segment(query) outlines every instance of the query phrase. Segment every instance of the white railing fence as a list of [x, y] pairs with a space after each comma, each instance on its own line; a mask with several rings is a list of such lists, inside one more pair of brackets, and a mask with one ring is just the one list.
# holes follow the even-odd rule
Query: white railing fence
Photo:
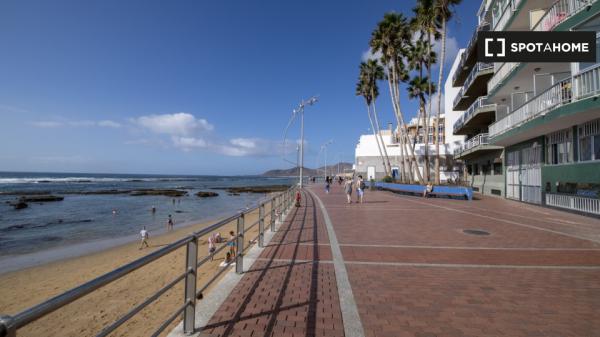
[[475, 136], [468, 140], [462, 145], [460, 147], [456, 148], [454, 152], [455, 154], [459, 154], [463, 152], [476, 147], [476, 146], [489, 144], [489, 136], [487, 133], [483, 133]]
[[568, 18], [579, 12], [580, 10], [593, 3], [598, 0], [558, 0], [549, 9], [535, 26], [532, 30], [537, 31], [551, 31], [559, 24]]
[[572, 195], [554, 194], [546, 193], [546, 205], [561, 208], [573, 210], [591, 214], [600, 215], [600, 199], [590, 198]]
[[600, 64], [597, 64], [596, 66], [574, 76], [573, 81], [574, 88], [573, 89], [574, 95], [576, 99], [586, 98], [587, 97], [596, 95], [600, 93]]
[[593, 67], [586, 69], [580, 73], [561, 81], [535, 97], [502, 119], [490, 125], [489, 130], [490, 136], [494, 137], [529, 120], [545, 113], [561, 105], [569, 103], [573, 101], [583, 99], [600, 94], [600, 63]]
[[555, 84], [547, 90], [538, 95], [499, 121], [490, 125], [489, 128], [489, 133], [491, 137], [495, 136], [532, 119], [549, 110], [559, 105], [570, 102], [572, 98], [571, 83], [571, 77]]

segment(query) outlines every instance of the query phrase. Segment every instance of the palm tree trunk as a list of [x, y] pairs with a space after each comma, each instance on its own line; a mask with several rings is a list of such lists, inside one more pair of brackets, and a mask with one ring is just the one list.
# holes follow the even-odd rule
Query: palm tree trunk
[[431, 73], [431, 66], [430, 62], [431, 50], [431, 34], [427, 31], [427, 38], [428, 42], [427, 47], [428, 48], [427, 55], [427, 61], [428, 83], [428, 100], [429, 98], [428, 104], [429, 106], [426, 112], [427, 130], [426, 154], [427, 172], [427, 179], [429, 183], [431, 181], [430, 172], [429, 144], [428, 139], [429, 116], [432, 115], [432, 96]]
[[[384, 165], [386, 165], [387, 171], [387, 176], [391, 176], [392, 171], [390, 162], [386, 147], [382, 136], [380, 130], [380, 126], [376, 109], [375, 103], [375, 99], [373, 99], [372, 106], [373, 106], [372, 113], [376, 128], [378, 136], [382, 145], [383, 151], [383, 155], [385, 159], [385, 161]], [[372, 97], [374, 97], [374, 94], [372, 89]], [[392, 132], [392, 138], [393, 136], [393, 130]]]
[[[393, 83], [395, 80], [395, 69], [388, 66], [386, 66], [388, 74], [388, 85], [392, 102], [395, 117], [397, 122], [399, 134], [402, 135], [402, 131], [401, 127], [402, 123], [397, 111], [398, 111], [397, 103], [396, 103], [394, 87]], [[404, 150], [404, 137], [401, 136], [399, 137], [401, 149], [401, 159], [402, 181], [405, 182], [408, 176], [407, 169], [407, 165], [406, 158]]]
[[440, 68], [438, 76], [438, 84], [437, 107], [437, 118], [435, 124], [435, 141], [436, 147], [435, 170], [435, 183], [440, 185], [440, 164], [439, 141], [439, 123], [441, 112], [441, 86], [443, 75], [444, 65], [445, 61], [446, 45], [446, 19], [444, 16], [442, 19], [442, 42], [441, 55]]
[[388, 173], [384, 157], [382, 151], [379, 137], [378, 136], [378, 132], [374, 127], [373, 118], [372, 118], [370, 105], [367, 102], [367, 108], [368, 116], [372, 131], [377, 143], [378, 150], [380, 158], [382, 162], [385, 173], [387, 175]]

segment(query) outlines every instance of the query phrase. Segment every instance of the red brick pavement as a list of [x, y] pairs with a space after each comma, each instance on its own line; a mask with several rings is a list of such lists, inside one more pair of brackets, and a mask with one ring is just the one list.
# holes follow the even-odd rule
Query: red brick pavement
[[[397, 195], [387, 192], [366, 192], [364, 204], [346, 204], [340, 189], [334, 188], [329, 195], [314, 189], [326, 206], [340, 244], [366, 336], [413, 336], [417, 337], [434, 336], [583, 336], [600, 336], [600, 269], [559, 269], [550, 266], [600, 266], [600, 244], [576, 237], [600, 239], [600, 220], [494, 198], [468, 202], [443, 199], [426, 199]], [[491, 236], [470, 236], [461, 231], [470, 228], [488, 230]], [[437, 265], [414, 267], [406, 263], [420, 263]], [[497, 265], [517, 265], [522, 268], [500, 267]], [[456, 212], [446, 208], [458, 209], [469, 213]], [[377, 247], [377, 245], [398, 246], [403, 247]]]
[[[388, 192], [367, 191], [364, 204], [347, 204], [339, 186], [334, 185], [330, 194], [325, 194], [321, 186], [309, 187], [325, 204], [340, 246], [365, 334], [370, 337], [512, 336], [583, 337], [600, 336], [600, 220], [495, 198], [486, 198], [469, 202], [443, 199], [426, 199], [396, 195]], [[330, 244], [322, 214], [306, 193], [307, 206], [297, 209], [288, 217], [251, 271], [247, 272], [227, 300], [203, 330], [204, 336], [342, 336], [344, 331]], [[463, 229], [481, 229], [490, 232], [488, 236], [465, 235]]]
[[[202, 332], [202, 336], [333, 336], [343, 336], [344, 332], [333, 265], [317, 263], [331, 258], [330, 246], [322, 246], [318, 243], [329, 243], [322, 215], [309, 195], [305, 194], [302, 200], [309, 205], [294, 209], [279, 229], [267, 247], [262, 253], [260, 258], [244, 276]], [[277, 259], [287, 259], [295, 262], [280, 261]]]

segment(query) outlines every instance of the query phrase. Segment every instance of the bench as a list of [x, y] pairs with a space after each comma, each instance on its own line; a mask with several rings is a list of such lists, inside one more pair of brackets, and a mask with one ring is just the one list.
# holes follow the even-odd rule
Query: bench
[[[442, 197], [450, 197], [463, 198], [466, 200], [472, 200], [473, 194], [472, 189], [468, 187], [452, 186], [434, 186], [432, 192], [428, 193], [429, 196]], [[420, 185], [401, 184], [377, 182], [374, 185], [379, 189], [383, 189], [398, 193], [402, 193], [422, 196], [426, 186]]]

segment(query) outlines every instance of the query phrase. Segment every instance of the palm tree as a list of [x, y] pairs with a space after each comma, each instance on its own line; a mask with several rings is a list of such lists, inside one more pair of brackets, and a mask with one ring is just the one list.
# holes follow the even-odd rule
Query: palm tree
[[403, 155], [406, 151], [405, 145], [408, 144], [408, 130], [401, 110], [400, 103], [399, 87], [401, 82], [406, 81], [408, 77], [405, 70], [404, 62], [411, 36], [409, 26], [406, 19], [401, 13], [385, 13], [383, 20], [378, 23], [377, 27], [373, 32], [370, 42], [370, 46], [374, 52], [382, 52], [381, 62], [385, 68], [394, 111], [400, 133], [400, 140], [403, 160], [402, 165], [403, 176], [412, 181], [413, 175], [413, 164], [416, 168], [416, 172], [417, 178], [422, 185], [423, 179], [418, 168], [414, 152], [410, 147], [410, 163], [407, 163], [407, 158]]
[[[425, 127], [428, 131], [429, 129], [430, 114], [432, 114], [432, 102], [431, 100], [433, 88], [431, 81], [432, 76], [431, 71], [432, 65], [435, 64], [435, 53], [431, 51], [432, 45], [432, 38], [435, 40], [439, 39], [439, 33], [438, 31], [440, 24], [435, 14], [434, 7], [435, 0], [418, 0], [418, 4], [413, 10], [415, 16], [411, 22], [411, 26], [414, 32], [420, 34], [420, 39], [425, 41], [426, 53], [427, 57], [424, 59], [424, 63], [427, 70], [427, 76], [429, 80], [428, 85], [428, 91], [429, 101], [424, 118], [425, 122]], [[430, 182], [430, 175], [429, 144], [426, 140], [425, 153], [426, 179]]]
[[[441, 88], [441, 82], [442, 84], [444, 66], [446, 54], [446, 40], [447, 36], [446, 31], [447, 21], [451, 19], [453, 12], [453, 7], [459, 4], [462, 0], [435, 0], [434, 10], [437, 18], [441, 21], [441, 41], [442, 39], [441, 51], [440, 68], [438, 76], [438, 87]], [[439, 146], [439, 126], [438, 126], [441, 113], [441, 93], [437, 95], [437, 117], [435, 125], [435, 141], [436, 147], [435, 170], [435, 183], [440, 184], [440, 169]]]
[[[430, 77], [428, 76], [424, 78], [423, 73], [425, 67], [430, 74], [430, 66], [436, 62], [436, 53], [431, 50], [430, 43], [426, 40], [421, 39], [416, 41], [410, 49], [409, 62], [409, 66], [413, 69], [418, 71], [418, 79], [425, 79], [426, 88], [422, 91], [427, 92], [427, 99], [429, 102], [429, 108], [427, 109], [424, 102], [419, 102], [421, 103], [417, 120], [418, 128], [421, 124], [421, 118], [423, 118], [425, 131], [429, 129], [429, 117], [431, 113], [431, 97], [433, 89]], [[426, 138], [424, 149], [424, 165], [425, 179], [430, 182], [430, 172], [429, 147], [428, 138]], [[410, 98], [414, 98], [419, 96], [409, 97]], [[418, 97], [423, 99], [424, 96]]]
[[366, 103], [368, 116], [372, 130], [376, 140], [378, 149], [383, 165], [385, 171], [387, 176], [389, 174], [383, 154], [381, 146], [386, 144], [380, 144], [380, 139], [377, 134], [377, 131], [374, 126], [373, 119], [371, 113], [371, 104], [373, 103], [375, 95], [378, 94], [378, 89], [371, 87], [366, 73], [366, 63], [362, 62], [360, 66], [360, 70], [359, 79], [356, 86], [356, 95], [364, 98]]
[[364, 61], [361, 65], [361, 74], [365, 75], [365, 80], [368, 84], [368, 87], [370, 91], [372, 100], [372, 113], [375, 125], [376, 132], [378, 137], [379, 137], [385, 159], [385, 164], [387, 167], [387, 175], [390, 176], [391, 174], [391, 166], [388, 155], [386, 146], [380, 131], [380, 125], [378, 117], [376, 110], [375, 102], [378, 96], [378, 91], [377, 80], [383, 80], [385, 76], [383, 67], [379, 64], [377, 60], [369, 59], [365, 65]]
[[[408, 85], [407, 89], [409, 98], [419, 98], [420, 115], [426, 115], [424, 112], [426, 108], [426, 101], [431, 98], [425, 96], [429, 94], [429, 90], [435, 91], [435, 87], [430, 86], [430, 79], [417, 76], [412, 78]], [[424, 134], [424, 143], [428, 145], [428, 138], [429, 132], [426, 124], [425, 123]], [[417, 133], [415, 137], [418, 138], [419, 130], [420, 126], [420, 122], [418, 120], [417, 125]], [[429, 169], [428, 165], [425, 165], [425, 172]], [[416, 141], [416, 139], [413, 142], [413, 148]], [[426, 151], [426, 156], [428, 153]]]

